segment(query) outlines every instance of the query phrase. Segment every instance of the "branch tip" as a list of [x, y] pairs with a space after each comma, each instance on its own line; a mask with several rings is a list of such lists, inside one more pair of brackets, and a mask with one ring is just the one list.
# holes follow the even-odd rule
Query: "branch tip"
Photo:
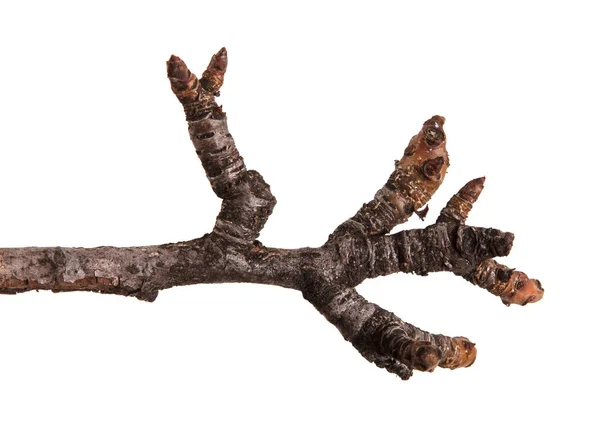
[[179, 61], [182, 61], [179, 57], [173, 54], [172, 54], [167, 62], [168, 63], [175, 63]]
[[227, 67], [228, 61], [227, 51], [225, 47], [222, 47], [217, 53], [213, 55], [207, 68], [204, 72], [200, 81], [200, 83], [205, 91], [214, 95], [218, 95], [218, 92], [222, 85]]
[[434, 115], [423, 124], [426, 125], [432, 125], [440, 128], [444, 125], [446, 120], [445, 117], [438, 115]]
[[477, 201], [484, 187], [485, 177], [480, 177], [470, 181], [461, 188], [448, 202], [441, 212], [436, 222], [450, 222], [464, 224], [466, 221], [474, 203]]
[[184, 61], [177, 56], [172, 55], [167, 62], [167, 73], [171, 86], [173, 92], [182, 104], [188, 104], [195, 101], [198, 97], [198, 79], [188, 68]]
[[459, 193], [463, 199], [468, 200], [472, 204], [474, 204], [480, 195], [484, 187], [486, 177], [479, 177], [481, 178], [476, 178], [470, 181], [462, 187]]
[[190, 72], [187, 67], [184, 61], [177, 56], [172, 55], [167, 62], [167, 73], [169, 78], [175, 80], [179, 81], [184, 82], [189, 78]]
[[504, 297], [502, 300], [505, 305], [515, 304], [524, 306], [530, 303], [534, 303], [539, 301], [543, 298], [544, 290], [539, 280], [528, 278], [526, 274], [522, 272], [515, 272], [515, 279], [516, 283], [515, 285], [516, 291], [509, 297]]
[[222, 47], [211, 59], [209, 66], [209, 70], [211, 67], [220, 71], [225, 72], [227, 68], [228, 60], [227, 51], [225, 47]]
[[452, 345], [454, 354], [446, 360], [438, 365], [443, 368], [453, 369], [470, 367], [476, 361], [477, 353], [476, 344], [472, 342], [466, 337], [454, 337], [452, 340]]
[[465, 276], [466, 279], [476, 285], [485, 289], [494, 295], [500, 297], [502, 302], [507, 306], [514, 304], [524, 306], [530, 303], [538, 302], [543, 298], [544, 290], [539, 280], [530, 278], [523, 272], [510, 268], [491, 259], [487, 259], [476, 266], [472, 273]]

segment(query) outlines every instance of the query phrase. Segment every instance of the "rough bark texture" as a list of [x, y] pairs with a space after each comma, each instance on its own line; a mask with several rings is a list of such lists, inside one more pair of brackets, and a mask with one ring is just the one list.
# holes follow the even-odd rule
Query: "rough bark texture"
[[141, 300], [154, 301], [160, 290], [176, 286], [203, 283], [238, 282], [270, 284], [298, 290], [368, 360], [407, 380], [414, 370], [431, 371], [438, 366], [452, 369], [470, 366], [476, 358], [475, 345], [465, 338], [430, 334], [403, 321], [390, 312], [364, 299], [354, 288], [366, 279], [398, 272], [425, 274], [447, 270], [500, 297], [505, 304], [525, 304], [542, 299], [543, 290], [539, 281], [497, 263], [493, 258], [509, 254], [514, 237], [511, 233], [465, 225], [468, 214], [483, 188], [484, 178], [472, 180], [451, 198], [435, 223], [423, 229], [406, 230], [389, 236], [390, 230], [416, 213], [422, 218], [428, 209], [422, 209], [442, 183], [449, 163], [443, 117], [435, 116], [425, 122], [420, 132], [412, 138], [388, 180], [371, 201], [363, 205], [357, 213], [338, 227], [323, 246], [316, 248], [284, 249], [265, 247], [257, 239], [276, 203], [268, 185], [258, 172], [247, 169], [228, 130], [226, 115], [215, 101], [223, 82], [227, 64], [227, 50], [221, 49], [213, 58], [200, 79], [190, 72], [182, 60], [173, 55], [166, 64], [172, 89], [184, 108], [192, 141], [214, 191], [223, 201], [212, 232], [192, 241], [144, 247], [52, 248], [22, 248], [0, 249], [0, 293], [11, 294], [33, 290], [70, 291], [89, 291], [134, 296]]

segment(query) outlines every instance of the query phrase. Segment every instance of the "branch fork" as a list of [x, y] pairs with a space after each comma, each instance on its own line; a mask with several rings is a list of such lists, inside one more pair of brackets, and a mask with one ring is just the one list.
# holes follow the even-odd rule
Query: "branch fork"
[[200, 238], [184, 242], [138, 247], [65, 248], [61, 247], [0, 249], [0, 293], [13, 294], [34, 290], [69, 291], [87, 291], [134, 296], [141, 300], [154, 301], [160, 290], [176, 286], [202, 283], [241, 282], [269, 284], [298, 290], [367, 360], [407, 380], [414, 370], [431, 372], [437, 367], [453, 369], [472, 366], [477, 354], [475, 344], [464, 337], [451, 337], [428, 333], [402, 320], [392, 313], [364, 299], [355, 289], [365, 279], [399, 272], [425, 275], [435, 272], [451, 272], [499, 297], [504, 304], [526, 305], [540, 300], [543, 295], [542, 283], [493, 259], [510, 253], [514, 237], [512, 233], [466, 225], [468, 214], [483, 189], [485, 178], [474, 179], [459, 190], [441, 211], [435, 223], [424, 228], [390, 233], [393, 228], [404, 222], [414, 213], [424, 219], [428, 202], [443, 182], [449, 163], [443, 117], [433, 115], [410, 141], [387, 181], [370, 202], [364, 204], [357, 213], [336, 228], [323, 246], [315, 248], [281, 249], [263, 246], [257, 239], [276, 203], [269, 186], [258, 172], [247, 168], [228, 129], [226, 115], [216, 102], [227, 67], [227, 53], [225, 47], [215, 54], [200, 78], [193, 74], [179, 57], [172, 55], [167, 64], [167, 72], [173, 92], [183, 106], [191, 139], [215, 194], [223, 200], [213, 231]]

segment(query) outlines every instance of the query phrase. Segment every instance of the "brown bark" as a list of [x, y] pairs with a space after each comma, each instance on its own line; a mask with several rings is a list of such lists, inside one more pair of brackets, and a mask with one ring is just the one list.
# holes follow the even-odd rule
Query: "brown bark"
[[440, 186], [449, 165], [443, 116], [435, 116], [425, 122], [420, 132], [413, 137], [388, 180], [371, 201], [363, 205], [357, 213], [338, 227], [323, 246], [316, 248], [280, 249], [263, 246], [257, 239], [276, 203], [268, 185], [257, 171], [247, 170], [227, 126], [227, 117], [215, 100], [223, 81], [227, 65], [227, 53], [223, 48], [213, 58], [200, 79], [190, 72], [182, 60], [173, 55], [166, 64], [172, 89], [184, 108], [190, 136], [213, 189], [223, 201], [213, 231], [196, 240], [146, 247], [48, 248], [22, 248], [0, 249], [0, 293], [13, 294], [31, 290], [88, 291], [134, 296], [144, 301], [153, 301], [161, 290], [176, 286], [204, 283], [239, 282], [270, 284], [298, 290], [367, 359], [404, 379], [410, 377], [412, 370], [431, 371], [438, 366], [452, 369], [470, 366], [476, 358], [475, 345], [465, 338], [430, 334], [407, 323], [359, 295], [354, 288], [366, 279], [398, 272], [425, 274], [449, 270], [500, 297], [505, 304], [525, 304], [540, 300], [544, 292], [539, 281], [494, 262], [493, 257], [508, 255], [514, 238], [511, 233], [465, 225], [468, 214], [483, 188], [483, 178], [471, 181], [456, 194], [442, 211], [436, 223], [423, 229], [408, 230], [389, 235], [391, 230], [415, 213], [423, 217], [427, 210], [421, 210]]

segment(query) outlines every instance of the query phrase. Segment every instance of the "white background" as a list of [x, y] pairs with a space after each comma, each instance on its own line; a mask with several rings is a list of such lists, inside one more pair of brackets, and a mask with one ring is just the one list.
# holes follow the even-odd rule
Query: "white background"
[[220, 101], [228, 113], [230, 127], [248, 167], [261, 171], [279, 202], [260, 239], [267, 245], [282, 247], [317, 246], [384, 183], [408, 141], [432, 114], [444, 114], [452, 166], [424, 224], [413, 218], [405, 227], [428, 225], [449, 197], [470, 178], [487, 175], [486, 187], [469, 223], [515, 232], [514, 250], [504, 262], [542, 280], [547, 294], [542, 302], [525, 307], [504, 307], [498, 299], [450, 274], [384, 277], [364, 283], [358, 290], [366, 297], [425, 330], [468, 337], [478, 345], [478, 360], [471, 369], [418, 374], [406, 383], [366, 362], [296, 291], [248, 284], [206, 285], [163, 291], [153, 305], [113, 295], [32, 293], [0, 297], [0, 444], [112, 444], [497, 443], [598, 443], [598, 296], [597, 183], [599, 155], [598, 18], [593, 2], [411, 2], [411, 6], [390, 2], [139, 2], [22, 2], [4, 2], [0, 10], [0, 133], [1, 247], [48, 246], [146, 245], [197, 238], [211, 229], [219, 206], [190, 143], [181, 106], [171, 94], [164, 63], [174, 52], [200, 75], [214, 51], [227, 45], [230, 63]]

